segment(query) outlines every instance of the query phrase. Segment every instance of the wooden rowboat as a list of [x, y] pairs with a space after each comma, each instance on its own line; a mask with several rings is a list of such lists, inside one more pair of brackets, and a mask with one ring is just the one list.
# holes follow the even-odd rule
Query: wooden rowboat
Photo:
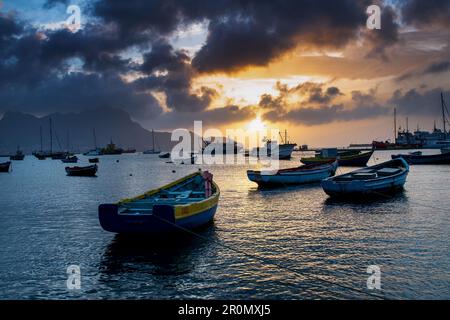
[[9, 160], [8, 162], [0, 163], [0, 172], [9, 172], [11, 163]]
[[431, 155], [413, 154], [407, 154], [391, 155], [392, 159], [396, 159], [401, 158], [405, 159], [409, 164], [415, 165], [436, 164], [434, 165], [441, 164], [450, 164], [450, 153], [447, 153], [443, 152], [445, 153]]
[[326, 179], [322, 181], [322, 188], [329, 196], [336, 197], [373, 196], [392, 193], [403, 189], [409, 170], [409, 166], [404, 159], [401, 158], [392, 160], [373, 166], [361, 169], [348, 173]]
[[99, 209], [99, 218], [102, 228], [107, 231], [117, 233], [140, 233], [158, 235], [195, 228], [206, 224], [212, 221], [217, 208], [220, 192], [218, 187], [212, 180], [212, 175], [207, 171], [203, 172], [199, 171], [178, 180], [160, 188], [152, 190], [134, 198], [122, 200], [114, 204], [100, 204]]
[[66, 167], [65, 170], [68, 176], [95, 176], [98, 169], [97, 165], [90, 165], [92, 166], [77, 167], [79, 166], [71, 167]]
[[362, 167], [366, 166], [374, 151], [371, 151], [362, 153], [333, 157], [320, 157], [320, 156], [305, 158], [301, 158], [301, 162], [305, 164], [320, 164], [329, 162], [337, 159], [339, 166], [353, 166]]
[[272, 171], [258, 171], [248, 170], [247, 173], [249, 180], [257, 183], [261, 187], [280, 185], [295, 185], [319, 182], [326, 178], [334, 175], [339, 162], [335, 161], [323, 164], [318, 164], [304, 165], [299, 167]]

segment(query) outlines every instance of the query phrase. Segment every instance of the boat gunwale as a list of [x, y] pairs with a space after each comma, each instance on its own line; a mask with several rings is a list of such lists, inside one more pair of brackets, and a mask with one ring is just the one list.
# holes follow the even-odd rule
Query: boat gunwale
[[373, 155], [374, 151], [375, 150], [371, 150], [371, 151], [364, 152], [354, 155], [340, 157], [339, 155], [335, 157], [305, 157], [300, 159], [300, 161], [305, 160], [305, 161], [316, 162], [330, 161], [334, 159], [337, 160], [344, 160], [344, 161], [357, 159], [366, 157], [370, 154], [369, 160], [372, 155]]
[[[190, 203], [180, 204], [167, 204], [174, 208], [174, 214], [176, 220], [186, 218], [191, 216], [202, 212], [212, 208], [218, 204], [218, 200], [220, 195], [220, 190], [218, 185], [213, 181], [211, 181], [216, 191], [210, 196], [200, 201]], [[119, 202], [115, 203], [119, 207], [125, 204], [133, 202], [144, 199], [157, 193], [181, 183], [182, 182], [201, 175], [202, 172], [195, 172], [191, 174], [158, 188], [150, 190], [142, 194], [132, 198], [128, 198], [120, 200]], [[199, 208], [196, 210], [197, 206]]]
[[[251, 174], [263, 176], [281, 176], [286, 175], [284, 176], [294, 175], [318, 173], [334, 168], [335, 163], [337, 160], [332, 161], [319, 164], [310, 164], [293, 168], [279, 169], [275, 173], [271, 174], [263, 173], [263, 170], [247, 170], [247, 175]], [[312, 166], [309, 168], [299, 169], [305, 166]]]

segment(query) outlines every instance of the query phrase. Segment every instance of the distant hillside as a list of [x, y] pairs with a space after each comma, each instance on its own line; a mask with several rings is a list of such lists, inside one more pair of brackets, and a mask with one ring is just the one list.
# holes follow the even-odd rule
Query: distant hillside
[[[145, 129], [131, 119], [128, 113], [122, 110], [109, 108], [101, 108], [87, 110], [77, 114], [61, 114], [57, 113], [39, 118], [32, 115], [15, 112], [6, 112], [0, 122], [0, 154], [8, 154], [16, 151], [18, 146], [26, 153], [30, 153], [35, 150], [40, 150], [40, 127], [42, 127], [43, 149], [48, 151], [50, 147], [50, 117], [53, 124], [53, 150], [66, 150], [68, 145], [71, 151], [82, 152], [94, 148], [94, 142], [93, 129], [95, 128], [97, 143], [97, 147], [103, 147], [112, 140], [117, 146], [125, 149], [132, 148], [142, 151], [152, 147], [152, 136], [151, 131]], [[170, 141], [171, 133], [167, 132], [155, 132], [155, 138], [157, 147], [164, 151], [170, 151], [175, 143]]]

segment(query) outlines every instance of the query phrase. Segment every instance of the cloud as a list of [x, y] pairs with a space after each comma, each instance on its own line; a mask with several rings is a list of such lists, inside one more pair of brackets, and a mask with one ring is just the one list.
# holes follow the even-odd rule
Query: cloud
[[144, 55], [144, 61], [138, 70], [147, 75], [135, 81], [136, 87], [142, 90], [158, 90], [163, 92], [166, 96], [166, 103], [169, 108], [181, 112], [196, 112], [207, 109], [213, 99], [217, 94], [216, 90], [203, 86], [196, 92], [192, 92], [192, 80], [195, 76], [196, 71], [191, 66], [189, 56], [183, 50], [175, 50], [170, 44], [165, 41], [159, 41], [152, 46], [152, 50]]
[[421, 92], [416, 89], [411, 89], [404, 92], [401, 90], [396, 90], [388, 102], [389, 104], [397, 107], [397, 113], [405, 115], [414, 115], [430, 117], [441, 117], [442, 115], [440, 97], [441, 91], [447, 99], [450, 97], [450, 91], [446, 91], [440, 88], [436, 88]]
[[264, 115], [264, 119], [274, 122], [288, 122], [296, 124], [300, 124], [309, 126], [314, 125], [325, 124], [338, 121], [349, 121], [367, 119], [387, 115], [389, 110], [380, 106], [381, 105], [359, 106], [354, 108], [348, 109], [342, 104], [335, 104], [337, 105], [323, 106], [317, 108], [309, 107], [300, 107], [282, 114], [272, 111]]
[[210, 21], [206, 43], [197, 54], [193, 60], [193, 65], [202, 72], [226, 72], [233, 71], [250, 66], [263, 66], [267, 64], [298, 45], [332, 48], [341, 47], [356, 37], [359, 27], [363, 26], [366, 20], [364, 3], [357, 1], [344, 1], [339, 3], [330, 1], [289, 1], [264, 0], [260, 1], [244, 1], [234, 7], [219, 18]]
[[203, 125], [206, 127], [214, 127], [248, 121], [254, 119], [257, 114], [255, 107], [251, 106], [240, 107], [235, 105], [231, 105], [225, 107], [209, 109], [201, 112], [193, 112], [182, 114], [173, 111], [162, 114], [156, 121], [152, 121], [157, 127], [168, 129], [185, 128], [190, 129], [194, 126], [194, 121], [203, 121]]
[[259, 105], [266, 111], [263, 115], [263, 119], [273, 122], [287, 122], [295, 124], [300, 124], [309, 126], [329, 123], [339, 121], [349, 121], [373, 118], [389, 114], [390, 110], [377, 103], [375, 96], [377, 89], [373, 89], [366, 93], [356, 90], [351, 92], [351, 100], [341, 103], [335, 103], [337, 98], [344, 95], [338, 87], [334, 86], [327, 86], [323, 83], [303, 82], [294, 87], [290, 88], [283, 84], [277, 83], [278, 96], [274, 97], [270, 95], [266, 94], [261, 97]]
[[328, 104], [336, 98], [343, 95], [339, 88], [334, 86], [326, 87], [325, 84], [319, 83], [307, 82], [301, 83], [294, 87], [290, 88], [287, 85], [277, 82], [276, 87], [279, 95], [275, 97], [269, 94], [264, 94], [260, 97], [259, 106], [264, 109], [275, 109], [282, 110], [288, 107], [289, 101], [295, 98], [300, 105], [315, 105]]
[[450, 60], [446, 60], [442, 61], [439, 61], [433, 62], [424, 68], [423, 69], [405, 73], [397, 78], [398, 81], [402, 81], [422, 76], [438, 74], [443, 73], [450, 71]]
[[[264, 66], [278, 58], [299, 45], [306, 48], [317, 47], [325, 49], [330, 48], [341, 48], [352, 41], [358, 41], [361, 35], [360, 30], [365, 29], [366, 15], [365, 11], [368, 5], [373, 4], [368, 0], [348, 0], [335, 2], [326, 0], [311, 1], [307, 0], [288, 1], [282, 0], [220, 0], [212, 1], [194, 0], [190, 1], [180, 0], [131, 0], [124, 2], [120, 0], [99, 0], [93, 4], [92, 14], [103, 21], [107, 25], [115, 25], [118, 33], [124, 36], [140, 34], [155, 38], [172, 36], [177, 31], [192, 24], [206, 21], [208, 25], [208, 35], [205, 43], [195, 55], [192, 64], [200, 72], [229, 72], [252, 66]], [[385, 7], [382, 15], [384, 27], [376, 36], [372, 35], [370, 40], [374, 46], [373, 55], [381, 52], [397, 40], [397, 25], [394, 21], [394, 11], [389, 7]], [[370, 32], [363, 35], [368, 37]]]
[[0, 99], [2, 102], [0, 109], [2, 111], [12, 110], [33, 113], [44, 114], [54, 112], [69, 112], [82, 110], [91, 108], [108, 107], [117, 108], [128, 111], [134, 118], [147, 119], [154, 118], [163, 112], [158, 102], [152, 95], [146, 94], [136, 93], [131, 85], [124, 82], [118, 77], [114, 76], [102, 76], [94, 74], [75, 73], [71, 73], [59, 78], [53, 78], [39, 84], [31, 88], [20, 85], [9, 86], [0, 90]]
[[385, 6], [382, 10], [381, 15], [381, 29], [379, 30], [376, 29], [372, 30], [365, 30], [366, 42], [370, 44], [371, 48], [366, 57], [373, 58], [379, 58], [381, 57], [384, 61], [388, 61], [389, 59], [386, 53], [386, 49], [399, 41], [399, 26], [396, 21], [397, 15], [393, 7], [389, 6]]
[[447, 0], [435, 0], [431, 1], [415, 0], [404, 1], [402, 8], [402, 16], [405, 23], [419, 27], [423, 26], [432, 27], [441, 27], [450, 28], [450, 2]]

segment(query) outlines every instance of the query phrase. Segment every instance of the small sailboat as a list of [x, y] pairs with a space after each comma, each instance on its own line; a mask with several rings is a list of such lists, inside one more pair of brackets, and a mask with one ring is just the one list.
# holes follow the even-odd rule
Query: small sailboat
[[0, 163], [0, 172], [9, 172], [11, 163], [12, 162], [8, 161], [6, 162]]
[[414, 165], [425, 165], [429, 164], [431, 165], [450, 164], [450, 153], [441, 152], [440, 154], [426, 155], [424, 155], [416, 153], [392, 155], [392, 159], [396, 159], [401, 158], [405, 159], [409, 164]]
[[95, 176], [98, 169], [98, 166], [96, 165], [90, 165], [92, 166], [77, 167], [79, 166], [71, 167], [66, 167], [65, 170], [68, 176]]
[[114, 204], [100, 204], [99, 209], [99, 221], [104, 230], [116, 233], [141, 233], [153, 235], [163, 235], [187, 229], [189, 230], [207, 224], [213, 220], [217, 208], [220, 193], [219, 188], [213, 180], [213, 176], [207, 171], [198, 171], [160, 188], [152, 190], [134, 198], [122, 200]]
[[67, 158], [63, 159], [60, 160], [64, 163], [77, 163], [78, 161], [78, 157], [76, 156], [68, 156]]
[[339, 162], [335, 161], [324, 164], [320, 164], [304, 165], [299, 167], [272, 171], [260, 171], [248, 170], [247, 175], [250, 181], [256, 182], [261, 187], [283, 185], [297, 185], [318, 182], [322, 181], [322, 180], [334, 175]]
[[87, 161], [89, 161], [89, 163], [99, 163], [99, 158], [91, 158]]
[[343, 153], [339, 154], [336, 148], [331, 148], [329, 149], [324, 149], [318, 154], [314, 157], [303, 157], [300, 161], [304, 164], [314, 164], [325, 163], [337, 159], [339, 166], [351, 166], [362, 167], [366, 166], [372, 155], [374, 151], [364, 152], [359, 152], [350, 151], [347, 153]]
[[102, 155], [102, 153], [101, 149], [97, 147], [97, 141], [95, 129], [94, 127], [93, 131], [94, 145], [94, 149], [88, 151], [84, 153], [83, 154], [83, 155], [88, 156], [97, 156]]
[[153, 128], [152, 131], [152, 148], [143, 152], [143, 154], [158, 154], [162, 152], [156, 148], [155, 141], [155, 136]]
[[326, 179], [322, 181], [322, 188], [329, 196], [334, 197], [374, 196], [392, 193], [403, 189], [409, 170], [409, 166], [404, 159], [400, 158], [392, 160], [373, 166], [361, 169], [348, 173]]

